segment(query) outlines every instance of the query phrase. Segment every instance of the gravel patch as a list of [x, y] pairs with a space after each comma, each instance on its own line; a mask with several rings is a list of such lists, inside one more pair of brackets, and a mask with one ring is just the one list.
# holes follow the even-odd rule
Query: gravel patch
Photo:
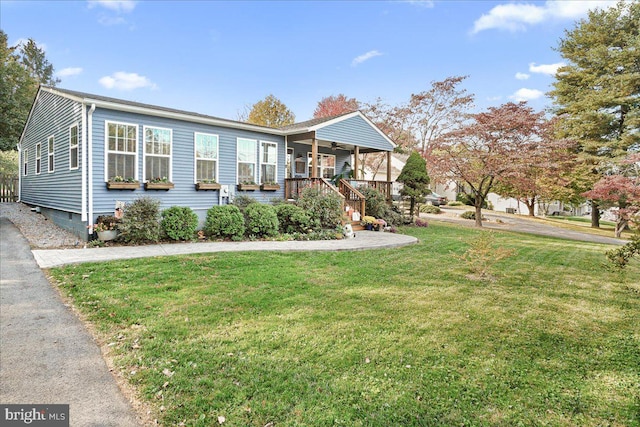
[[78, 247], [85, 244], [78, 237], [67, 231], [59, 227], [54, 223], [43, 215], [31, 211], [30, 207], [21, 203], [0, 203], [0, 217], [6, 217], [17, 227], [29, 242], [31, 247], [44, 249]]

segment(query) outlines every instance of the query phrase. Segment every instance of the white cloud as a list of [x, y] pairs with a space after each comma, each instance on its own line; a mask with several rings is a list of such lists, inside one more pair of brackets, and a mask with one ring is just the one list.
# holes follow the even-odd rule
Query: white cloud
[[550, 75], [554, 76], [559, 68], [565, 65], [562, 61], [558, 63], [550, 64], [543, 64], [537, 65], [534, 63], [529, 63], [529, 71], [533, 73], [537, 73]]
[[354, 67], [374, 57], [378, 56], [382, 56], [383, 54], [376, 50], [372, 50], [353, 59], [351, 66]]
[[588, 11], [597, 8], [607, 8], [615, 5], [616, 1], [606, 0], [576, 0], [572, 1], [564, 0], [547, 0], [543, 5], [518, 3], [502, 4], [493, 7], [487, 14], [483, 14], [480, 18], [475, 21], [473, 29], [470, 33], [475, 34], [481, 31], [491, 29], [496, 29], [507, 30], [512, 32], [519, 31], [525, 31], [528, 26], [538, 24], [548, 20], [557, 19], [563, 20], [580, 18], [586, 15]]
[[534, 100], [544, 96], [544, 92], [536, 89], [521, 88], [508, 98], [517, 101], [515, 102]]
[[118, 13], [127, 13], [133, 11], [136, 5], [136, 1], [132, 0], [88, 0], [89, 7], [92, 8], [98, 6], [105, 8]]
[[138, 75], [137, 73], [128, 73], [120, 71], [115, 73], [110, 76], [105, 76], [99, 79], [99, 83], [107, 89], [130, 90], [135, 90], [133, 89], [148, 87], [155, 90], [157, 86], [146, 77]]
[[69, 67], [61, 70], [55, 73], [57, 77], [62, 77], [60, 78], [75, 76], [80, 74], [83, 72], [83, 68], [79, 67]]
[[525, 73], [518, 72], [515, 74], [515, 78], [518, 80], [526, 80], [530, 78], [530, 75]]

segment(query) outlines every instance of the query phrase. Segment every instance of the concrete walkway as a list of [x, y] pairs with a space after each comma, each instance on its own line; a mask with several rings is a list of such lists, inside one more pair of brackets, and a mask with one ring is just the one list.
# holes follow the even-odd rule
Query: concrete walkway
[[338, 240], [304, 241], [273, 241], [182, 243], [161, 244], [142, 246], [118, 246], [101, 248], [32, 250], [33, 255], [40, 268], [49, 268], [68, 264], [148, 257], [202, 253], [249, 251], [336, 251], [392, 248], [417, 243], [417, 238], [395, 233], [367, 231], [358, 231], [355, 238]]
[[70, 404], [70, 426], [114, 426], [131, 427], [139, 425], [134, 411], [121, 392], [103, 359], [99, 347], [81, 322], [63, 302], [34, 261], [27, 241], [13, 224], [5, 218], [0, 219], [0, 402], [24, 404]]

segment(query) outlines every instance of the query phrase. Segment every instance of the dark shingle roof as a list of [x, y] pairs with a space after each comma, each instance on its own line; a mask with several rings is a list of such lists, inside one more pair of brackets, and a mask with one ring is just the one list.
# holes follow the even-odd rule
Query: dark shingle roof
[[279, 129], [269, 127], [245, 122], [231, 120], [189, 111], [170, 108], [149, 104], [98, 95], [55, 87], [42, 86], [45, 88], [75, 97], [80, 98], [124, 105], [173, 113], [186, 115], [206, 119], [214, 120], [228, 123], [231, 126], [237, 125], [250, 126], [254, 126], [259, 128], [263, 128], [265, 132], [274, 131], [278, 131]]

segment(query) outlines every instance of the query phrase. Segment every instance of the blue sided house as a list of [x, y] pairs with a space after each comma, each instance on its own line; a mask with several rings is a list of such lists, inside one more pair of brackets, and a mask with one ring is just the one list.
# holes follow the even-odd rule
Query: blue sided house
[[[305, 186], [315, 186], [341, 194], [345, 206], [364, 215], [364, 198], [357, 188], [363, 185], [377, 188], [391, 199], [390, 155], [396, 145], [360, 111], [333, 117], [312, 120], [277, 129], [195, 113], [51, 87], [41, 86], [36, 96], [19, 143], [20, 161], [20, 201], [34, 207], [57, 224], [84, 239], [88, 238], [88, 228], [99, 215], [113, 215], [116, 207], [145, 195], [160, 200], [162, 209], [175, 205], [192, 207], [203, 223], [207, 211], [212, 205], [231, 203], [236, 195], [244, 194], [266, 203], [275, 198], [294, 199]], [[367, 153], [387, 153], [387, 181], [367, 181], [358, 179], [360, 164]]]

